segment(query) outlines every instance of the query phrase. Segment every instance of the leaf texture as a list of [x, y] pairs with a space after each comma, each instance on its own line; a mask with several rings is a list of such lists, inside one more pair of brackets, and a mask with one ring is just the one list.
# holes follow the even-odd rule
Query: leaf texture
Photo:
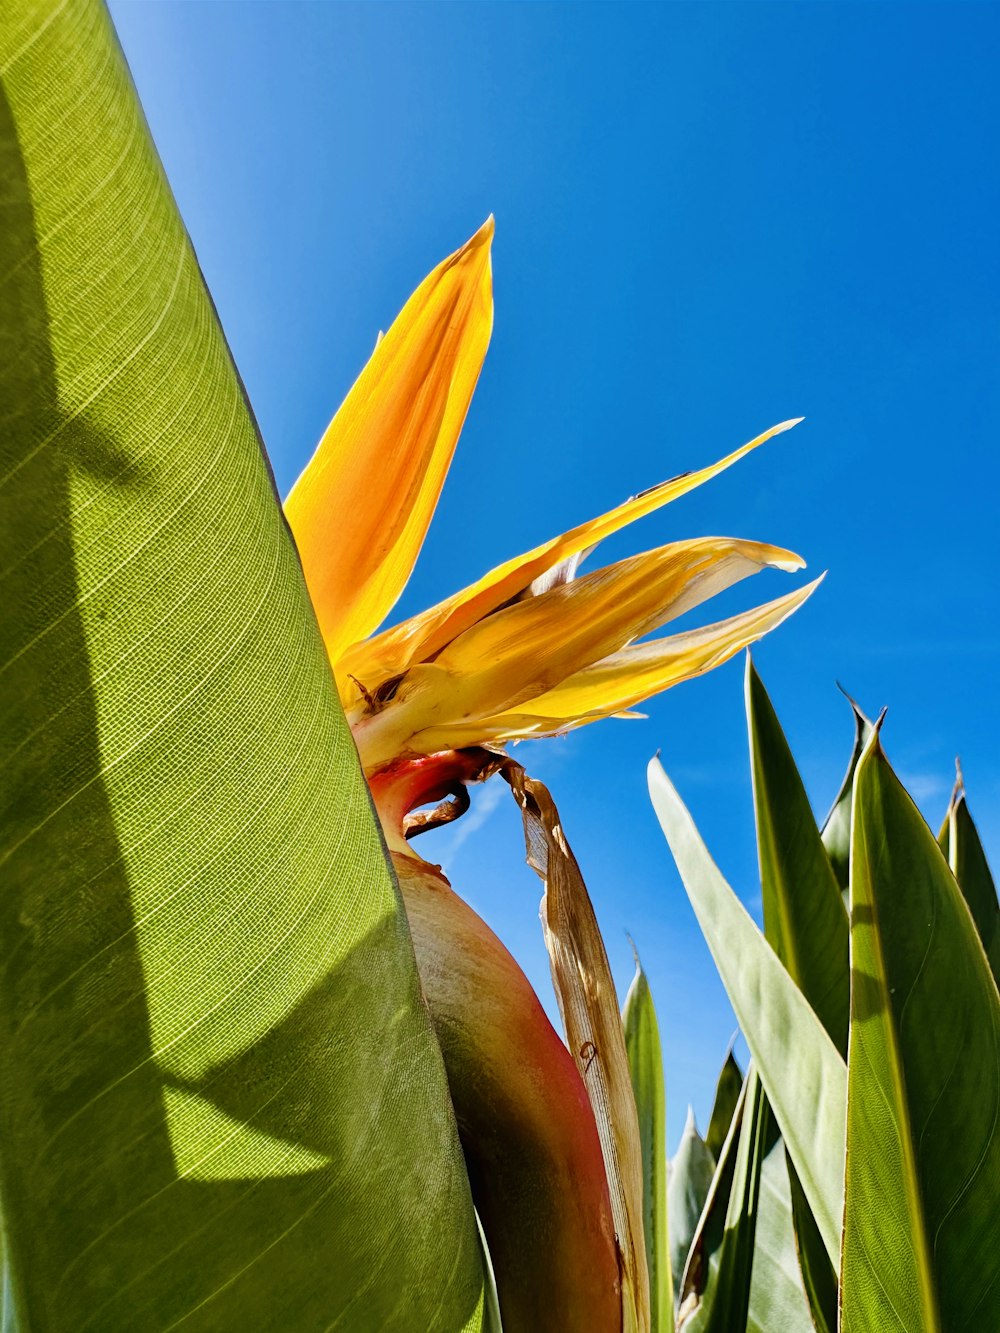
[[438, 1048], [422, 1004], [406, 924], [252, 416], [149, 136], [104, 6], [89, 0], [7, 0], [0, 23], [0, 394], [5, 425], [0, 437], [0, 940], [0, 1172], [7, 1257], [23, 1326], [54, 1333], [117, 1329], [479, 1328], [484, 1290], [473, 1212]]

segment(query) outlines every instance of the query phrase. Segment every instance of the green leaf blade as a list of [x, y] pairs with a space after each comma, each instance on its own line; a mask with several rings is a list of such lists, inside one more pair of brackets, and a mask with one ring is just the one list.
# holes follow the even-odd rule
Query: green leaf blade
[[697, 1230], [682, 1295], [683, 1333], [726, 1333], [746, 1329], [754, 1333], [813, 1333], [796, 1257], [784, 1149], [756, 1071], [751, 1064], [745, 1096], [738, 1101], [739, 1120], [725, 1142], [715, 1179]]
[[0, 437], [0, 741], [3, 981], [0, 1051], [0, 1187], [16, 1298], [25, 1327], [70, 1330], [146, 1327], [313, 1329], [343, 1319], [359, 1327], [479, 1327], [483, 1294], [474, 1218], [438, 1049], [422, 1005], [408, 932], [253, 419], [165, 181], [103, 5], [76, 0], [57, 6], [10, 0], [0, 28], [0, 337], [4, 431]]
[[[766, 1154], [762, 1165], [755, 1247], [748, 1313], [748, 1333], [767, 1333], [780, 1328], [785, 1333], [813, 1333], [816, 1326], [804, 1285], [797, 1248], [789, 1172], [791, 1168], [783, 1142], [775, 1132], [766, 1147]], [[824, 1249], [823, 1259], [830, 1268]]]
[[810, 803], [776, 713], [748, 653], [746, 671], [746, 701], [763, 904], [765, 935], [843, 1055], [846, 1051], [850, 997], [848, 955], [848, 920], [841, 893], [814, 819]]
[[817, 1017], [712, 861], [689, 815], [657, 759], [649, 765], [650, 795], [662, 828], [744, 1034], [787, 1147], [794, 1162], [832, 1262], [837, 1263], [840, 1248], [846, 1116], [846, 1072], [843, 1061]]
[[996, 888], [979, 834], [968, 807], [966, 796], [960, 777], [938, 840], [968, 905], [988, 959], [995, 980], [1000, 984], [1000, 907]]
[[686, 1328], [689, 1320], [693, 1331], [707, 1311], [712, 1288], [717, 1278], [741, 1135], [742, 1119], [747, 1098], [748, 1082], [743, 1080], [704, 1204], [691, 1241], [680, 1282], [678, 1305], [678, 1328]]
[[[725, 1221], [717, 1245], [703, 1256], [702, 1263], [708, 1260], [706, 1281], [697, 1306], [681, 1325], [683, 1333], [730, 1333], [747, 1327], [762, 1162], [765, 1154], [764, 1141], [768, 1131], [766, 1102], [755, 1068], [751, 1065], [747, 1080], [747, 1090], [738, 1133], [726, 1146], [733, 1155], [732, 1177], [725, 1192]], [[706, 1243], [711, 1243], [711, 1233], [718, 1231], [710, 1216], [704, 1229]], [[722, 1207], [724, 1190], [719, 1189], [712, 1199], [713, 1210]]]
[[721, 1161], [722, 1151], [739, 1099], [744, 1080], [743, 1074], [730, 1048], [719, 1075], [708, 1129], [705, 1139], [707, 1145], [716, 1161]]
[[852, 944], [852, 1020], [849, 1059], [848, 1146], [842, 1292], [845, 1333], [885, 1330], [971, 1330], [983, 1326], [1000, 1285], [1000, 1224], [996, 1192], [1000, 1171], [1000, 1001], [969, 911], [929, 829], [888, 765], [876, 735], [870, 742], [856, 773], [851, 878]]
[[[815, 822], [808, 797], [771, 701], [748, 654], [746, 677], [746, 699], [764, 917], [764, 932], [842, 1054], [846, 1057], [850, 1001], [848, 918], [841, 888]], [[828, 1256], [791, 1161], [784, 1172], [771, 1168], [770, 1181], [789, 1197], [800, 1270], [815, 1323], [828, 1329], [836, 1327], [836, 1271]], [[854, 756], [834, 811], [841, 813], [847, 791], [847, 811], [838, 829], [839, 813], [834, 819], [832, 833], [835, 850], [850, 831], [849, 800], [856, 760]], [[857, 739], [863, 734], [864, 719], [856, 711]]]
[[664, 1072], [658, 1022], [647, 978], [637, 958], [635, 974], [622, 1009], [626, 1049], [639, 1122], [643, 1174], [644, 1232], [650, 1288], [650, 1313], [652, 1333], [674, 1333], [673, 1306], [674, 1298], [667, 1219], [667, 1170]]

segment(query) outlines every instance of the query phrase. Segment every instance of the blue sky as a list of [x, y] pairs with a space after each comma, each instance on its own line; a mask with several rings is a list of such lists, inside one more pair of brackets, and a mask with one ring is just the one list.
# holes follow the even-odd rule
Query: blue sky
[[[935, 828], [947, 801], [957, 752], [993, 863], [1000, 859], [1000, 629], [996, 568], [1000, 355], [998, 7], [986, 4], [466, 4], [180, 3], [115, 0], [111, 7], [156, 139], [285, 493], [386, 325], [424, 274], [495, 212], [496, 332], [444, 497], [399, 615], [420, 609], [496, 563], [668, 476], [709, 462], [777, 421], [802, 414], [807, 421], [700, 491], [606, 544], [610, 559], [684, 536], [727, 533], [791, 546], [828, 578], [811, 602], [754, 653], [820, 813], [835, 795], [851, 744], [851, 721], [837, 679], [871, 712], [889, 704], [886, 748]], [[722, 869], [752, 909], [759, 904], [740, 661], [648, 704], [648, 721], [603, 723], [563, 740], [519, 748], [519, 758], [552, 788], [589, 883], [623, 994], [632, 969], [626, 931], [637, 940], [657, 1003], [667, 1059], [669, 1138], [675, 1144], [690, 1100], [703, 1127], [734, 1019], [645, 798], [645, 762], [658, 748]], [[504, 790], [484, 788], [462, 824], [421, 842], [495, 928], [551, 1004], [547, 965], [537, 920], [538, 882], [523, 863], [519, 818]], [[787, 591], [793, 579], [766, 573], [720, 601], [721, 615]]]

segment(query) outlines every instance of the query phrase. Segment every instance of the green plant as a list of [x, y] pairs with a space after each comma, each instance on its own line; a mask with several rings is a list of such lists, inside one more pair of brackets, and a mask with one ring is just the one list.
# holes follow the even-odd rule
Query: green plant
[[[657, 761], [650, 765], [650, 792], [674, 858], [751, 1050], [752, 1064], [710, 1187], [679, 1291], [679, 1329], [905, 1330], [910, 1333], [993, 1327], [1000, 1306], [1000, 998], [987, 956], [996, 939], [997, 895], [959, 780], [942, 830], [940, 847], [893, 773], [881, 747], [881, 728], [856, 711], [857, 738], [847, 776], [822, 833], [813, 820], [806, 795], [769, 699], [748, 658], [747, 703], [764, 915], [762, 934], [716, 869], [679, 797]], [[798, 1273], [777, 1262], [794, 1234]], [[849, 862], [845, 912], [837, 872]]]

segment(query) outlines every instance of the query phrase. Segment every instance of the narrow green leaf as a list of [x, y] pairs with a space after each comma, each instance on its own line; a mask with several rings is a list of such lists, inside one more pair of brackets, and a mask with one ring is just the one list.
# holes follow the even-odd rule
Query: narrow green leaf
[[848, 920], [841, 893], [814, 819], [809, 800], [775, 711], [748, 653], [745, 686], [765, 935], [820, 1019], [837, 1048], [846, 1055], [850, 996]]
[[970, 913], [930, 830], [890, 768], [875, 734], [867, 745], [855, 778], [851, 880], [852, 1019], [849, 1058], [848, 1142], [842, 1291], [844, 1333], [969, 1331], [994, 1327], [1000, 1281], [1000, 1133], [1000, 1000]]
[[0, 25], [0, 393], [4, 424], [0, 437], [0, 944], [0, 1176], [6, 1245], [22, 1327], [59, 1333], [129, 1329], [258, 1330], [479, 1328], [484, 1285], [472, 1207], [440, 1056], [421, 998], [407, 926], [253, 419], [148, 133], [104, 6], [89, 0], [6, 0]]
[[975, 925], [985, 950], [995, 980], [1000, 984], [1000, 906], [995, 885], [977, 829], [969, 811], [960, 769], [954, 791], [938, 840], [972, 914]]
[[[748, 654], [746, 677], [746, 699], [764, 917], [764, 933], [844, 1056], [847, 1048], [850, 996], [848, 918], [841, 890], [814, 819], [808, 797], [775, 711]], [[793, 1167], [789, 1161], [787, 1177], [773, 1183], [789, 1195], [804, 1284], [817, 1325], [836, 1323], [837, 1272], [827, 1253]], [[864, 719], [856, 712], [859, 737], [864, 732]], [[843, 830], [849, 833], [849, 814]], [[845, 782], [849, 796], [852, 779]]]
[[718, 1262], [713, 1267], [700, 1303], [681, 1323], [682, 1333], [743, 1333], [747, 1325], [761, 1171], [768, 1128], [767, 1106], [756, 1070], [751, 1066], [747, 1081], [747, 1089], [721, 1241], [717, 1254]]
[[687, 1322], [701, 1317], [700, 1310], [706, 1294], [714, 1285], [717, 1275], [741, 1133], [742, 1120], [749, 1082], [743, 1080], [701, 1214], [696, 1225], [682, 1273], [678, 1296], [678, 1329], [687, 1328]]
[[745, 1328], [755, 1333], [811, 1333], [813, 1328], [798, 1269], [794, 1239], [785, 1152], [760, 1082], [752, 1065], [741, 1101], [738, 1131], [724, 1144], [718, 1170], [694, 1239], [682, 1290], [683, 1333], [738, 1333]]
[[721, 1159], [722, 1150], [742, 1089], [744, 1077], [730, 1047], [717, 1081], [716, 1092], [705, 1142], [716, 1161]]
[[667, 1165], [663, 1060], [657, 1018], [648, 982], [636, 955], [636, 970], [622, 1011], [627, 1055], [639, 1121], [643, 1177], [644, 1232], [650, 1288], [651, 1326], [653, 1333], [672, 1333], [674, 1292], [670, 1264], [667, 1212]]
[[687, 811], [657, 759], [649, 765], [649, 785], [653, 804], [688, 894], [744, 1034], [787, 1147], [794, 1161], [832, 1263], [839, 1257], [843, 1190], [846, 1113], [846, 1072], [841, 1057], [814, 1012], [711, 859]]
[[831, 1261], [790, 1156], [786, 1153], [787, 1179], [792, 1211], [795, 1247], [797, 1252], [800, 1273], [813, 1325], [817, 1333], [836, 1333], [838, 1324], [839, 1288], [838, 1273]]
[[838, 882], [845, 893], [848, 888], [851, 838], [851, 812], [854, 775], [865, 745], [872, 731], [873, 725], [850, 696], [846, 696], [852, 708], [855, 728], [855, 738], [845, 777], [824, 823], [821, 836]]
[[670, 1259], [674, 1297], [678, 1296], [688, 1254], [715, 1174], [716, 1166], [711, 1154], [697, 1130], [693, 1111], [690, 1106], [678, 1151], [670, 1163], [668, 1178], [668, 1214]]

